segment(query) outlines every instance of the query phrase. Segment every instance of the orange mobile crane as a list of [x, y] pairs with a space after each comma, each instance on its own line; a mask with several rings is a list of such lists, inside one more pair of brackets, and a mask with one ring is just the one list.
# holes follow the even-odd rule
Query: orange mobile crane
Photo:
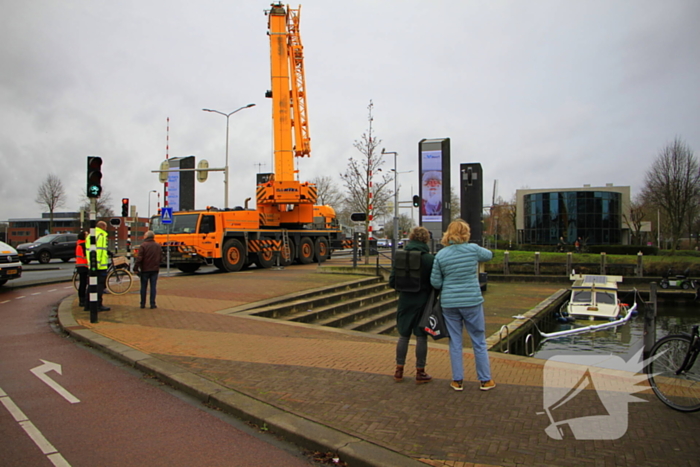
[[171, 262], [183, 272], [195, 272], [202, 264], [212, 264], [224, 271], [238, 271], [253, 263], [260, 267], [269, 268], [277, 261], [283, 266], [298, 262], [303, 264], [325, 261], [335, 248], [349, 247], [352, 243], [345, 239], [332, 207], [315, 205], [317, 198], [316, 185], [296, 180], [295, 157], [310, 157], [310, 140], [307, 115], [303, 52], [299, 30], [300, 9], [285, 8], [281, 3], [272, 4], [268, 13], [268, 28], [271, 62], [271, 89], [265, 96], [271, 98], [274, 136], [274, 173], [258, 174], [256, 197], [257, 209], [248, 209], [246, 200], [245, 207], [222, 210], [211, 208], [201, 211], [186, 211], [173, 213], [172, 224], [165, 225], [155, 216], [152, 225], [157, 239], [169, 252]]

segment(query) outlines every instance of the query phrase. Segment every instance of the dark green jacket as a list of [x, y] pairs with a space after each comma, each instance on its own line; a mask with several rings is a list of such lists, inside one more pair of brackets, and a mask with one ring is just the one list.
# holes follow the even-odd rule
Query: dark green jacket
[[[408, 251], [415, 250], [423, 252], [421, 256], [421, 290], [417, 292], [399, 292], [399, 296], [397, 314], [397, 330], [401, 336], [410, 336], [413, 331], [414, 335], [426, 335], [426, 333], [417, 327], [424, 308], [432, 290], [430, 279], [434, 257], [429, 251], [428, 245], [418, 241], [409, 241], [405, 248]], [[395, 271], [392, 269], [389, 280], [389, 286], [395, 289]]]

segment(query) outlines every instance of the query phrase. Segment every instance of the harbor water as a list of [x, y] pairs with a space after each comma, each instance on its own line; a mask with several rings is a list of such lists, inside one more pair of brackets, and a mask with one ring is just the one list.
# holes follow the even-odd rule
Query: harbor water
[[[541, 342], [534, 355], [535, 358], [546, 359], [558, 355], [618, 355], [627, 361], [643, 347], [644, 317], [646, 306], [638, 299], [639, 314], [630, 320], [626, 325], [600, 331], [551, 339]], [[700, 302], [689, 300], [658, 300], [656, 323], [656, 340], [670, 334], [675, 334], [679, 332], [689, 332], [692, 326], [700, 323]], [[546, 332], [562, 331], [576, 327], [589, 325], [595, 323], [586, 321], [578, 321], [572, 324], [557, 324]]]

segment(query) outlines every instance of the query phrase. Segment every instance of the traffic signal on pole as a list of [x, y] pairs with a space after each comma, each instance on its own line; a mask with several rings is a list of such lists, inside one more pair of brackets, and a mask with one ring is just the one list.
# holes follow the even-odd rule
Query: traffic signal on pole
[[102, 190], [101, 182], [102, 176], [102, 157], [90, 157], [87, 158], [87, 194], [88, 198], [99, 198]]
[[121, 216], [124, 217], [128, 217], [129, 203], [129, 199], [127, 198], [123, 198], [122, 201], [122, 211]]
[[421, 201], [421, 199], [419, 195], [414, 195], [412, 199], [413, 205], [415, 207], [420, 207]]

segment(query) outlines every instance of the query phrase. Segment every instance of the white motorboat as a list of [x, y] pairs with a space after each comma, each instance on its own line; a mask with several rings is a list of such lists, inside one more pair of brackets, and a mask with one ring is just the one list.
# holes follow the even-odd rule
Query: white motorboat
[[624, 280], [622, 276], [571, 274], [570, 278], [573, 282], [570, 299], [566, 308], [569, 315], [575, 319], [584, 319], [593, 320], [597, 319], [614, 320], [620, 316], [623, 310], [617, 294], [618, 290], [618, 284]]

